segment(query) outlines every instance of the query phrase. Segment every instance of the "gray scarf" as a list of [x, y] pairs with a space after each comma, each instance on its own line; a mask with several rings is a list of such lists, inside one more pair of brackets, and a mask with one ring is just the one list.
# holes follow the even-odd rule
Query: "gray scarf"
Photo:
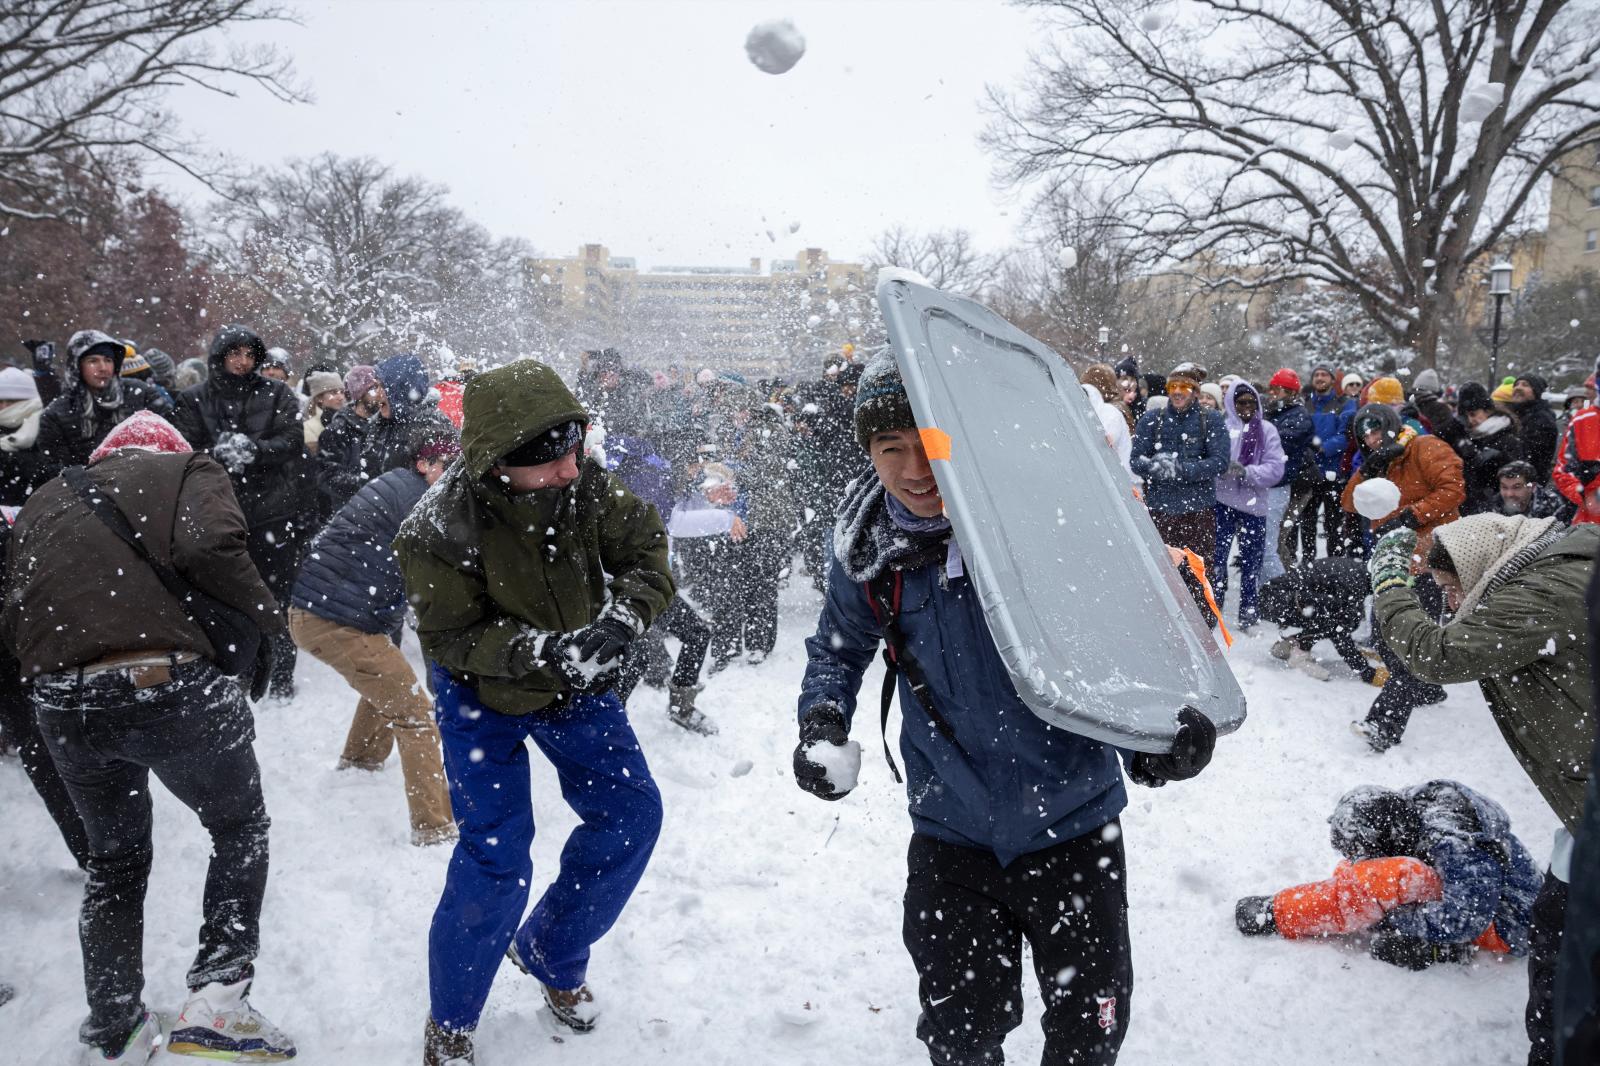
[[875, 473], [869, 471], [851, 482], [846, 488], [834, 529], [834, 554], [848, 578], [859, 583], [866, 583], [888, 571], [913, 569], [946, 559], [951, 533], [947, 523], [940, 524], [934, 519], [935, 528], [925, 531], [905, 530], [895, 523], [886, 504], [887, 492]]

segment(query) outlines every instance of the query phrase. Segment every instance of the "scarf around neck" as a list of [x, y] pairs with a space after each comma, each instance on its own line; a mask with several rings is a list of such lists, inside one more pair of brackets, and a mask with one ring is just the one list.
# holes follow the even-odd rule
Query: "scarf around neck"
[[932, 523], [927, 529], [907, 529], [898, 524], [891, 513], [890, 503], [899, 504], [886, 491], [875, 472], [868, 471], [847, 485], [834, 527], [833, 540], [834, 555], [848, 578], [854, 582], [866, 583], [893, 569], [915, 569], [943, 559], [948, 555], [947, 544], [954, 542], [946, 518], [921, 519], [901, 508], [914, 524]]

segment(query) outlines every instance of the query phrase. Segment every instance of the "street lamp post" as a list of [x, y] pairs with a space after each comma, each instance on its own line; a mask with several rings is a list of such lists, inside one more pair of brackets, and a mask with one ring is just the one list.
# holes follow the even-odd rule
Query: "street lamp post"
[[1490, 388], [1492, 389], [1498, 384], [1498, 361], [1501, 333], [1503, 302], [1512, 293], [1511, 286], [1513, 268], [1510, 262], [1501, 260], [1491, 265], [1489, 294], [1494, 298], [1495, 306], [1491, 344]]
[[1097, 333], [1099, 350], [1102, 361], [1104, 360], [1104, 353], [1109, 340], [1110, 331], [1108, 327], [1100, 326]]

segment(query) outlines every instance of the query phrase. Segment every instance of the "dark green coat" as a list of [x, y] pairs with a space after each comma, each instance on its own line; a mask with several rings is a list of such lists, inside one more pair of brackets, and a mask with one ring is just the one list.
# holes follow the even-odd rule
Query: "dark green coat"
[[556, 700], [564, 688], [557, 674], [546, 667], [518, 676], [513, 672], [519, 646], [533, 631], [571, 632], [595, 620], [613, 598], [648, 626], [673, 596], [664, 526], [655, 508], [642, 502], [591, 459], [582, 460], [579, 479], [567, 487], [514, 496], [488, 473], [499, 457], [565, 421], [589, 419], [555, 371], [537, 362], [523, 360], [476, 376], [464, 392], [463, 454], [412, 510], [394, 544], [425, 655], [477, 690], [486, 705], [510, 715], [540, 711]]
[[1486, 595], [1468, 616], [1441, 627], [1426, 615], [1409, 589], [1388, 589], [1377, 598], [1375, 607], [1384, 640], [1412, 672], [1424, 680], [1444, 684], [1478, 681], [1503, 737], [1548, 804], [1569, 830], [1576, 830], [1581, 814], [1596, 730], [1585, 595], [1600, 540], [1600, 527], [1580, 526], [1543, 551], [1496, 590]]

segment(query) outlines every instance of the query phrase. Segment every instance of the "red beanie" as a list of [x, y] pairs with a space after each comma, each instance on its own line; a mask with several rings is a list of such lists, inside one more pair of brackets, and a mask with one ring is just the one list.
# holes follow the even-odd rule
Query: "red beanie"
[[169, 453], [188, 453], [193, 450], [183, 436], [165, 419], [147, 410], [140, 410], [115, 427], [89, 457], [89, 464], [97, 462], [116, 450], [124, 448], [134, 448], [146, 451]]
[[1299, 392], [1301, 388], [1301, 382], [1297, 373], [1288, 368], [1281, 368], [1269, 379], [1269, 387], [1281, 387]]

